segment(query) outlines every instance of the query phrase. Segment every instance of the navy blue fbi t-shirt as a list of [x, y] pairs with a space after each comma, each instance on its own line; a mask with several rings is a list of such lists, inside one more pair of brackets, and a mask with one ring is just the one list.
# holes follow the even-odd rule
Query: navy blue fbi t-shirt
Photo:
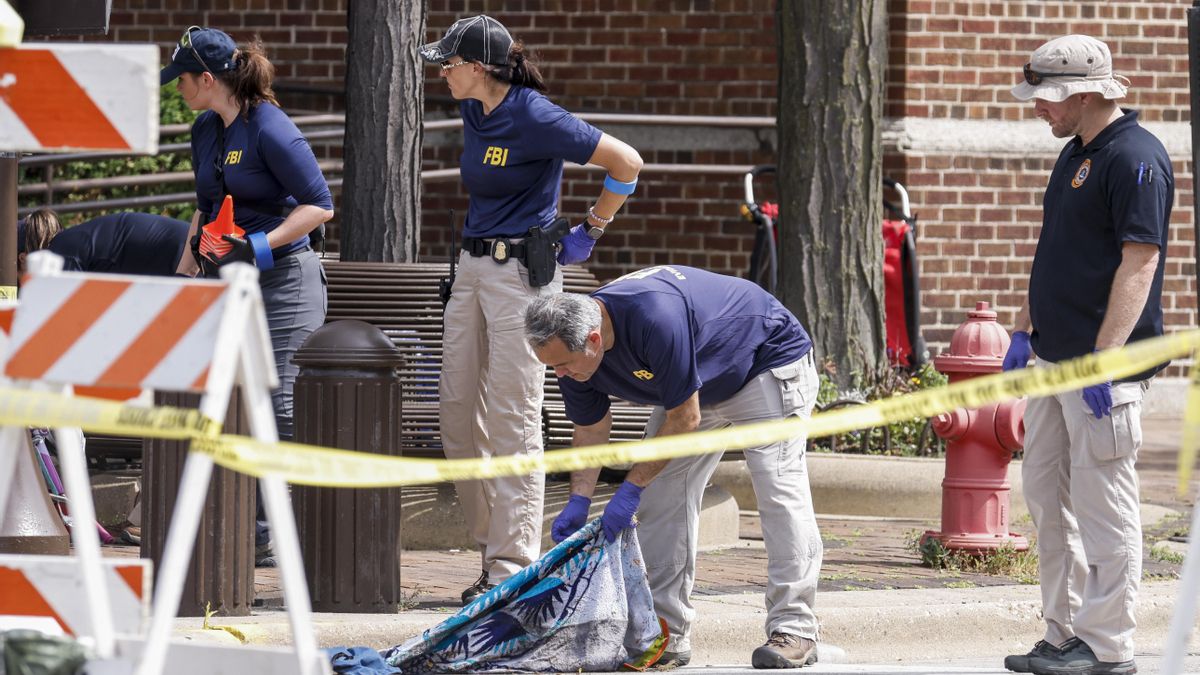
[[[1146, 304], [1129, 338], [1131, 342], [1163, 334], [1161, 300], [1169, 221], [1174, 195], [1174, 179], [1170, 158], [1159, 140], [1137, 124], [1137, 112], [1127, 111], [1084, 147], [1077, 136], [1061, 151], [1045, 193], [1043, 224], [1030, 275], [1029, 302], [1033, 326], [1032, 345], [1038, 357], [1054, 362], [1092, 353], [1106, 309], [1115, 273], [1122, 260], [1122, 244], [1127, 241], [1158, 245], [1159, 261]], [[1145, 379], [1165, 365], [1127, 379]]]
[[461, 159], [461, 175], [470, 197], [464, 237], [523, 237], [532, 226], [545, 227], [556, 218], [564, 160], [586, 165], [602, 137], [599, 130], [567, 112], [533, 89], [512, 85], [501, 103], [487, 115], [483, 114], [482, 102], [472, 99], [464, 100], [460, 106], [464, 127], [464, 149]]
[[699, 389], [701, 405], [712, 405], [729, 399], [753, 378], [770, 369], [793, 363], [811, 351], [811, 339], [795, 317], [771, 295], [749, 281], [684, 266], [658, 266], [631, 273], [590, 294], [603, 303], [611, 319], [615, 338], [613, 347], [605, 352], [598, 370], [586, 383], [567, 378], [559, 378], [568, 416], [575, 424], [590, 425], [601, 421], [609, 409], [609, 395], [633, 402], [675, 409]]
[[144, 213], [124, 212], [102, 216], [68, 228], [56, 235], [49, 244], [48, 250], [64, 258], [64, 269], [70, 271], [169, 276], [174, 274], [183, 251], [189, 228], [189, 223], [167, 217]]
[[[235, 223], [249, 233], [271, 231], [285, 220], [279, 212], [300, 205], [312, 205], [332, 210], [332, 201], [328, 186], [308, 143], [296, 126], [281, 109], [269, 103], [261, 103], [250, 108], [248, 117], [238, 116], [232, 125], [224, 129], [224, 149], [218, 148], [218, 126], [222, 119], [214, 112], [208, 111], [197, 117], [192, 128], [192, 149], [201, 226], [213, 220], [223, 201], [224, 195], [216, 167], [217, 156], [221, 157], [225, 186], [233, 197]], [[276, 250], [276, 254], [287, 254], [308, 245], [309, 239], [305, 236]]]

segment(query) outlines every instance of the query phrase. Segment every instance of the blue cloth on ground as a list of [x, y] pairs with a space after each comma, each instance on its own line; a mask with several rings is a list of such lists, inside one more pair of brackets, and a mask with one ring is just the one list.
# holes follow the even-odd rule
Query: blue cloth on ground
[[329, 657], [334, 671], [338, 675], [394, 675], [400, 672], [384, 663], [379, 652], [369, 647], [336, 647], [323, 650]]
[[445, 672], [485, 672], [508, 671], [545, 672], [616, 671], [626, 662], [636, 661], [652, 648], [661, 649], [661, 627], [654, 610], [635, 529], [625, 529], [613, 544], [606, 543], [597, 518], [531, 564], [432, 629], [382, 653], [386, 662], [406, 675]]

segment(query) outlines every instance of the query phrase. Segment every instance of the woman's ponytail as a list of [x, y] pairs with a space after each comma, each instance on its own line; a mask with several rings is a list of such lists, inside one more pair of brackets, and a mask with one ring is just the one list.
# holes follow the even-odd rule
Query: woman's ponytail
[[219, 76], [231, 90], [242, 111], [243, 116], [247, 114], [250, 108], [262, 102], [267, 102], [278, 106], [272, 87], [274, 75], [274, 66], [267, 58], [262, 44], [256, 37], [254, 41], [235, 52], [234, 57], [237, 67], [223, 73]]
[[508, 55], [508, 63], [503, 66], [489, 65], [484, 67], [491, 77], [500, 82], [524, 86], [543, 93], [547, 91], [545, 82], [538, 68], [526, 52], [523, 43], [515, 40]]

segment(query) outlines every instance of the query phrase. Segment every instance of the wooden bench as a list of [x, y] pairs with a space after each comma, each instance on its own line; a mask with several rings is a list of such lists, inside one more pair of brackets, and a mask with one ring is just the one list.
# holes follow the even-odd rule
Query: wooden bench
[[[355, 319], [377, 326], [403, 353], [407, 362], [400, 369], [403, 392], [402, 451], [405, 456], [442, 457], [438, 412], [438, 380], [442, 359], [442, 305], [438, 295], [438, 280], [448, 275], [448, 264], [424, 263], [359, 263], [325, 260], [329, 299], [327, 321]], [[542, 414], [544, 440], [546, 449], [570, 447], [573, 427], [566, 415], [556, 376], [547, 368], [544, 404]], [[612, 439], [616, 441], [640, 440], [651, 409], [646, 406], [614, 402]], [[597, 278], [579, 266], [566, 266], [564, 270], [564, 291], [586, 293], [600, 287]]]

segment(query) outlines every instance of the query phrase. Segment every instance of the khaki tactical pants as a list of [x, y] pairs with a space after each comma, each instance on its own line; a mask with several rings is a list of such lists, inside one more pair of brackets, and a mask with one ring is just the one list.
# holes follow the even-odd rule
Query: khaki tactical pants
[[[805, 459], [805, 437], [744, 450], [757, 500], [768, 558], [765, 633], [784, 632], [816, 640], [819, 628], [813, 610], [823, 550], [812, 504]], [[670, 631], [669, 652], [690, 651], [690, 628], [696, 613], [689, 599], [695, 577], [699, 516], [703, 491], [720, 460], [721, 453], [673, 459], [643, 492], [638, 513], [638, 532], [657, 614], [665, 620]], [[758, 375], [728, 400], [701, 408], [700, 430], [711, 430], [739, 424], [810, 415], [816, 400], [819, 383], [811, 353], [799, 361]], [[665, 410], [656, 407], [647, 425], [646, 437], [655, 437], [665, 418]]]
[[1141, 578], [1142, 544], [1137, 475], [1134, 466], [1142, 440], [1140, 409], [1147, 382], [1114, 384], [1112, 414], [1097, 421], [1078, 390], [1029, 401], [1025, 416], [1025, 455], [1022, 467], [1023, 492], [1037, 530], [1040, 579], [1047, 641], [1058, 645], [1075, 635], [1087, 643], [1102, 662], [1126, 661], [1134, 657], [1135, 603]]
[[[524, 310], [534, 296], [562, 291], [562, 271], [558, 269], [554, 283], [536, 289], [529, 287], [527, 269], [515, 259], [500, 265], [489, 257], [473, 257], [464, 252], [460, 255], [452, 296], [445, 311], [443, 364], [439, 382], [440, 430], [447, 459], [494, 457], [543, 453], [541, 417], [545, 371], [524, 337]], [[491, 584], [501, 582], [539, 557], [543, 514], [544, 473], [534, 472], [523, 476], [455, 482], [471, 535], [482, 550], [482, 569], [488, 573]]]

